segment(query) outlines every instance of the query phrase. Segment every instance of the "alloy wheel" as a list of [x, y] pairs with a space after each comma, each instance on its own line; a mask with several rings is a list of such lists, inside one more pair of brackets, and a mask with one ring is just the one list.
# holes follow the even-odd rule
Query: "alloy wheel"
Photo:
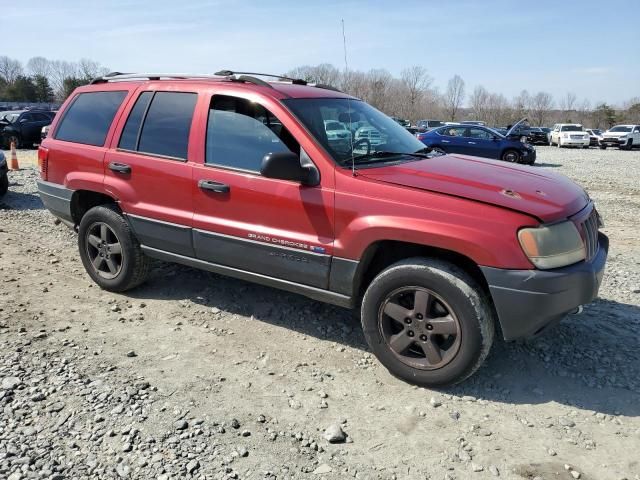
[[113, 229], [105, 223], [101, 222], [94, 222], [87, 231], [85, 242], [87, 254], [95, 273], [101, 277], [107, 279], [113, 279], [121, 272], [124, 262], [124, 257], [121, 244]]
[[390, 293], [381, 305], [378, 317], [378, 325], [382, 336], [393, 354], [404, 364], [422, 370], [433, 370], [443, 367], [452, 361], [458, 352], [461, 341], [461, 330], [460, 323], [455, 313], [441, 296], [430, 290], [422, 287], [413, 286], [398, 289]]

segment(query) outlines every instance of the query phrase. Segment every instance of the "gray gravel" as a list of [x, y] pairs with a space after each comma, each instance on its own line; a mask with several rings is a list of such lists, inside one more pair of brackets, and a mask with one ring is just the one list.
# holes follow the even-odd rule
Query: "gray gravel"
[[75, 235], [44, 211], [35, 191], [36, 172], [30, 168], [10, 175], [10, 193], [0, 201], [0, 409], [0, 479], [190, 479], [445, 479], [489, 478], [526, 479], [639, 479], [640, 418], [640, 248], [635, 227], [640, 221], [640, 152], [537, 148], [540, 166], [569, 176], [587, 188], [604, 217], [611, 244], [610, 259], [599, 299], [540, 339], [512, 344], [497, 343], [484, 368], [462, 386], [442, 391], [413, 388], [391, 377], [367, 350], [357, 323], [345, 311], [286, 293], [177, 266], [157, 263], [147, 285], [123, 296], [98, 290], [85, 275], [77, 254]]

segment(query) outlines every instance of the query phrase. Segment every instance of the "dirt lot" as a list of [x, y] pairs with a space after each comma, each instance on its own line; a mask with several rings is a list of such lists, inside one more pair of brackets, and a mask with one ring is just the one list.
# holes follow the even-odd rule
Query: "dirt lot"
[[[0, 204], [0, 479], [51, 478], [430, 479], [466, 479], [470, 478], [627, 480], [640, 479], [640, 245], [636, 231], [640, 222], [640, 152], [562, 150], [540, 146], [538, 167], [566, 174], [586, 187], [602, 212], [611, 241], [610, 259], [599, 299], [543, 337], [523, 344], [497, 343], [483, 369], [461, 386], [441, 391], [414, 388], [391, 377], [368, 352], [359, 327], [348, 312], [287, 293], [170, 264], [156, 263], [150, 282], [124, 296], [96, 289], [84, 272], [77, 251], [75, 235], [43, 210], [36, 191], [33, 168], [10, 174], [10, 192]], [[348, 435], [345, 443], [329, 444], [323, 435], [329, 426], [338, 426]], [[35, 154], [20, 152], [22, 163]]]

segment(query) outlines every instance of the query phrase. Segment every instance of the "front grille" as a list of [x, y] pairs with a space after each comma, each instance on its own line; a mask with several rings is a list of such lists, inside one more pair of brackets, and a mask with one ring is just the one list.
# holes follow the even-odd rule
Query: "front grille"
[[570, 135], [570, 138], [576, 140], [583, 140], [585, 137], [582, 135]]
[[595, 256], [598, 251], [599, 246], [598, 239], [598, 214], [595, 208], [593, 208], [589, 216], [582, 224], [582, 233], [586, 251], [586, 260], [589, 261]]

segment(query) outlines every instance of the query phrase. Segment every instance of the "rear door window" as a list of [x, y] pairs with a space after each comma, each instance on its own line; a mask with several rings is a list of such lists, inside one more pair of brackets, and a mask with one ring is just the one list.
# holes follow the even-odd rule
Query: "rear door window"
[[71, 142], [97, 146], [104, 145], [107, 134], [115, 115], [127, 94], [127, 91], [104, 91], [102, 92], [88, 92], [78, 94], [66, 111], [55, 133], [55, 139]]
[[138, 146], [139, 136], [144, 115], [147, 111], [148, 106], [154, 92], [147, 91], [140, 94], [128, 118], [120, 138], [119, 144], [119, 148], [133, 151], [137, 150]]
[[190, 130], [197, 97], [197, 93], [173, 92], [155, 92], [147, 111], [139, 137], [137, 148], [138, 152], [179, 159], [186, 159], [187, 155]]

